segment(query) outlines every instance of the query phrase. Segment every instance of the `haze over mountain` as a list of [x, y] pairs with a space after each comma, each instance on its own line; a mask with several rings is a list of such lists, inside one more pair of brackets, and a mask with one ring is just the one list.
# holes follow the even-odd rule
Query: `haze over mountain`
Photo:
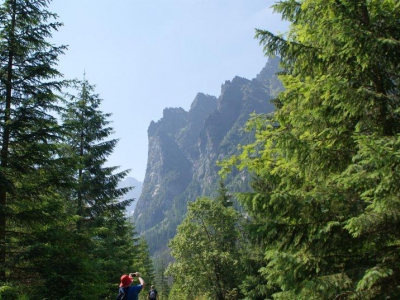
[[119, 188], [130, 187], [135, 187], [130, 191], [122, 198], [122, 200], [133, 199], [135, 199], [134, 200], [128, 208], [127, 206], [127, 213], [128, 215], [132, 215], [135, 209], [138, 200], [142, 191], [142, 189], [143, 183], [132, 177], [126, 177], [123, 181], [119, 183]]
[[[243, 128], [252, 113], [270, 113], [274, 111], [274, 105], [270, 102], [282, 87], [275, 74], [278, 70], [279, 58], [270, 58], [259, 74], [252, 80], [238, 77], [225, 81], [221, 87], [221, 93], [219, 97], [198, 93], [192, 103], [189, 111], [179, 108], [165, 108], [161, 119], [156, 122], [152, 121], [148, 129], [148, 157], [146, 173], [143, 185], [143, 189], [132, 218], [138, 232], [145, 236], [149, 245], [151, 253], [157, 255], [169, 250], [166, 247], [169, 239], [173, 237], [186, 212], [187, 203], [194, 200], [200, 196], [214, 197], [218, 188], [220, 179], [218, 173], [219, 168], [216, 162], [228, 157], [237, 152], [238, 144], [245, 144], [252, 140], [252, 134], [244, 132]], [[226, 184], [230, 191], [249, 190], [248, 183], [249, 175], [243, 172], [235, 174], [228, 178]]]

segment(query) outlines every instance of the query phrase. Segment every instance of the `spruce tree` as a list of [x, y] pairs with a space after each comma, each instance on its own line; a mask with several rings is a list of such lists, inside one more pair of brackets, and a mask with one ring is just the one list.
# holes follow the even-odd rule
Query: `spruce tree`
[[74, 183], [72, 188], [65, 195], [70, 203], [73, 213], [76, 217], [76, 229], [79, 234], [86, 237], [86, 241], [79, 245], [80, 249], [85, 249], [86, 258], [90, 263], [89, 269], [83, 270], [82, 276], [88, 276], [90, 272], [96, 274], [103, 296], [107, 296], [116, 292], [115, 285], [122, 274], [131, 270], [134, 252], [133, 226], [127, 223], [125, 212], [126, 207], [132, 200], [119, 201], [121, 197], [132, 188], [119, 188], [118, 183], [127, 175], [128, 170], [116, 173], [117, 167], [109, 167], [105, 166], [108, 156], [113, 152], [118, 140], [108, 138], [113, 132], [109, 119], [111, 114], [102, 112], [100, 108], [102, 100], [95, 92], [95, 87], [89, 84], [88, 80], [84, 79], [82, 81], [76, 80], [73, 86], [74, 93], [66, 94], [66, 108], [62, 115], [63, 126], [66, 133], [64, 152], [69, 158], [74, 170], [70, 181]]
[[155, 285], [159, 295], [164, 299], [168, 299], [169, 294], [170, 290], [169, 282], [168, 278], [165, 273], [166, 271], [167, 266], [164, 258], [158, 258], [160, 259], [156, 261], [155, 266]]
[[58, 110], [58, 94], [64, 83], [60, 80], [61, 75], [55, 67], [58, 57], [65, 50], [64, 46], [57, 47], [49, 43], [53, 31], [58, 29], [62, 24], [55, 21], [57, 16], [47, 10], [48, 0], [5, 0], [0, 5], [0, 122], [0, 282], [10, 281], [21, 282], [34, 280], [34, 268], [27, 263], [25, 254], [30, 250], [32, 237], [35, 230], [40, 230], [39, 225], [45, 223], [49, 227], [57, 221], [61, 214], [62, 208], [56, 187], [63, 184], [63, 178], [57, 154], [57, 142], [59, 138], [59, 127], [54, 116]]
[[124, 209], [132, 200], [120, 202], [116, 201], [129, 191], [133, 187], [122, 188], [118, 188], [118, 184], [127, 174], [130, 170], [114, 173], [119, 167], [106, 167], [107, 157], [111, 155], [118, 141], [117, 139], [107, 139], [113, 132], [109, 119], [111, 115], [110, 113], [103, 113], [100, 109], [102, 99], [94, 92], [95, 87], [89, 84], [88, 80], [84, 79], [82, 81], [76, 80], [73, 88], [78, 94], [67, 94], [66, 110], [62, 115], [64, 129], [67, 135], [66, 140], [67, 147], [69, 148], [71, 159], [75, 161], [76, 167], [76, 171], [74, 175], [75, 186], [71, 196], [75, 204], [76, 209], [76, 213], [80, 218], [77, 224], [79, 229], [88, 229], [93, 224], [95, 224], [96, 217], [101, 217], [103, 213], [109, 209]]
[[256, 129], [256, 142], [243, 148], [243, 154], [230, 160], [231, 165], [238, 164], [240, 168], [247, 168], [256, 175], [252, 183], [254, 193], [242, 195], [242, 201], [250, 214], [263, 221], [256, 230], [264, 234], [266, 263], [261, 270], [270, 287], [275, 287], [274, 299], [379, 299], [398, 298], [400, 294], [399, 285], [399, 192], [398, 178], [399, 162], [399, 63], [400, 57], [398, 21], [400, 16], [400, 7], [395, 0], [324, 1], [320, 0], [286, 1], [274, 5], [275, 11], [282, 13], [282, 17], [292, 23], [287, 36], [277, 36], [267, 31], [258, 30], [257, 35], [267, 55], [279, 54], [282, 58], [283, 73], [280, 77], [286, 89], [275, 101], [277, 110], [274, 116], [261, 116], [253, 120], [249, 126]]
[[[141, 294], [140, 292], [139, 299], [147, 300], [147, 295], [151, 285], [154, 284], [154, 269], [152, 260], [150, 256], [149, 249], [147, 242], [143, 237], [136, 239], [135, 244], [135, 252], [134, 256], [132, 260], [132, 268], [130, 272], [139, 272], [144, 281], [145, 281], [146, 285], [145, 289], [142, 289]], [[137, 280], [135, 283], [138, 284]]]

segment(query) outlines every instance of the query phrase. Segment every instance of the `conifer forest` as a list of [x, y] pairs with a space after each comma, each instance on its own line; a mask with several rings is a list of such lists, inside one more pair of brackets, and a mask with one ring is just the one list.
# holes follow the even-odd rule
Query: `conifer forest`
[[[160, 299], [187, 300], [336, 299], [400, 299], [400, 2], [395, 0], [283, 0], [274, 2], [273, 8], [289, 25], [288, 33], [277, 35], [261, 28], [254, 31], [266, 57], [280, 57], [279, 78], [285, 88], [274, 98], [275, 112], [267, 114], [253, 114], [244, 128], [255, 137], [248, 144], [238, 145], [239, 153], [218, 161], [220, 182], [216, 197], [200, 197], [188, 204], [186, 213], [174, 236], [168, 243], [171, 260], [154, 262], [150, 254], [148, 244], [125, 214], [126, 208], [133, 200], [119, 200], [133, 188], [117, 186], [130, 172], [105, 165], [119, 141], [112, 138], [111, 114], [100, 109], [103, 100], [84, 73], [81, 79], [65, 79], [57, 66], [58, 58], [68, 51], [66, 45], [52, 45], [51, 38], [63, 24], [55, 12], [49, 11], [50, 0], [3, 0], [0, 5], [0, 300], [84, 299], [116, 299], [121, 274], [139, 271], [148, 285], [138, 299], [146, 299], [150, 283], [156, 283]], [[251, 176], [248, 190], [231, 193], [223, 181], [233, 172], [245, 172]]]

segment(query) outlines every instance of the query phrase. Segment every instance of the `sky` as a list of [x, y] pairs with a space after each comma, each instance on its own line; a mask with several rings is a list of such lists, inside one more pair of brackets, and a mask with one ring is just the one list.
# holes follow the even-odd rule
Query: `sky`
[[95, 90], [103, 100], [101, 110], [105, 113], [110, 113], [114, 133], [110, 138], [120, 139], [113, 153], [108, 158], [107, 166], [119, 166], [119, 171], [130, 169], [129, 176], [144, 181], [147, 164], [148, 144], [147, 129], [151, 122], [160, 120], [165, 107], [181, 107], [187, 111], [198, 92], [219, 97], [222, 83], [237, 76], [249, 79], [255, 78], [268, 61], [255, 37], [255, 28], [264, 29], [276, 33], [284, 33], [287, 29], [287, 24], [281, 21], [281, 15], [274, 13], [271, 7], [275, 1], [269, 0], [53, 0], [49, 6], [49, 10], [57, 14], [64, 26], [53, 33], [52, 44], [57, 45], [68, 45], [68, 50], [59, 59], [57, 69], [64, 74], [64, 79], [83, 78], [84, 73], [89, 83], [97, 86]]

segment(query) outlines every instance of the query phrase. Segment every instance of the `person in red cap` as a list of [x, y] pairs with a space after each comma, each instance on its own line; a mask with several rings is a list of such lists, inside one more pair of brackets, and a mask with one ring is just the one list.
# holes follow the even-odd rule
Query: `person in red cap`
[[[122, 275], [120, 279], [119, 292], [119, 293], [116, 299], [119, 300], [138, 300], [138, 296], [141, 291], [145, 286], [145, 282], [144, 281], [140, 276], [139, 272], [135, 272], [137, 273], [131, 273], [128, 275]], [[140, 283], [140, 284], [135, 285], [131, 285], [134, 277], [137, 277]]]

